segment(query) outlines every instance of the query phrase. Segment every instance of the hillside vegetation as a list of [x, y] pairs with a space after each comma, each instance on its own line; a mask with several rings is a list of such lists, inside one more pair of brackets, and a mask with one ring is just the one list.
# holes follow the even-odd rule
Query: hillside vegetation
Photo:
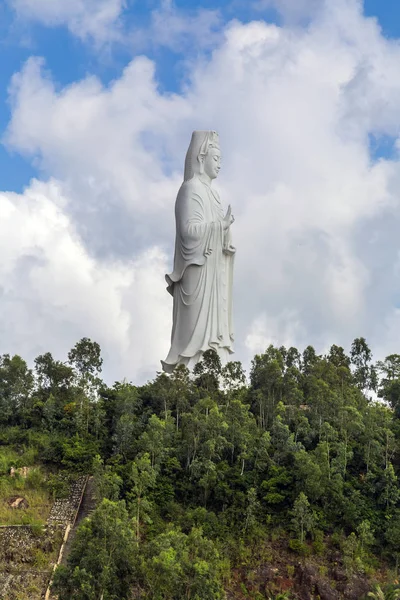
[[[100, 378], [102, 363], [99, 345], [85, 338], [70, 351], [67, 363], [55, 359], [48, 353], [37, 358], [32, 371], [20, 356], [0, 356], [0, 492], [3, 499], [14, 494], [13, 486], [21, 486], [34, 512], [30, 517], [45, 520], [48, 503], [61, 483], [60, 472], [94, 474], [97, 508], [78, 528], [67, 564], [57, 569], [53, 590], [61, 600], [185, 599], [252, 598], [361, 598], [378, 583], [374, 597], [397, 597], [397, 572], [400, 555], [400, 487], [398, 482], [400, 429], [400, 355], [395, 354], [376, 364], [363, 337], [354, 341], [348, 355], [335, 344], [325, 356], [319, 356], [311, 346], [303, 350], [269, 347], [264, 354], [255, 356], [247, 381], [240, 362], [232, 362], [222, 368], [214, 351], [207, 352], [191, 374], [182, 366], [170, 376], [161, 373], [144, 387], [121, 381], [108, 388]], [[10, 466], [37, 465], [23, 483], [17, 478], [11, 483]], [[0, 526], [16, 519], [3, 504], [0, 508]]]

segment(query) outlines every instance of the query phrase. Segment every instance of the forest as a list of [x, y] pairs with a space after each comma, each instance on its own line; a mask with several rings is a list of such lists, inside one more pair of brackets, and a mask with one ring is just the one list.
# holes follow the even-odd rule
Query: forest
[[[61, 600], [187, 599], [210, 600], [229, 598], [347, 598], [355, 597], [399, 598], [397, 578], [400, 554], [400, 355], [393, 354], [375, 363], [365, 338], [355, 339], [348, 353], [334, 344], [325, 355], [318, 355], [311, 345], [301, 352], [295, 348], [273, 347], [254, 357], [247, 375], [238, 361], [222, 366], [215, 351], [207, 351], [192, 373], [181, 365], [169, 376], [159, 372], [154, 380], [140, 386], [123, 380], [110, 387], [101, 380], [102, 362], [99, 344], [83, 337], [61, 362], [49, 353], [36, 357], [32, 368], [19, 356], [0, 356], [0, 491], [5, 489], [13, 457], [23, 454], [24, 463], [39, 466], [43, 475], [36, 487], [47, 486], [56, 496], [63, 484], [59, 474], [93, 475], [97, 508], [78, 528], [67, 563], [56, 570], [52, 593]], [[317, 576], [304, 587], [304, 573], [311, 570]], [[364, 582], [351, 596], [349, 582]]]

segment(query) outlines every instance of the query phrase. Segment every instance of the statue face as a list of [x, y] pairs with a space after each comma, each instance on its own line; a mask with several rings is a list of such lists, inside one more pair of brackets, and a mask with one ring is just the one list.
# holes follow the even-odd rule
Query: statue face
[[215, 179], [218, 175], [221, 165], [221, 155], [220, 150], [213, 148], [208, 151], [208, 152], [204, 159], [204, 171], [211, 179]]

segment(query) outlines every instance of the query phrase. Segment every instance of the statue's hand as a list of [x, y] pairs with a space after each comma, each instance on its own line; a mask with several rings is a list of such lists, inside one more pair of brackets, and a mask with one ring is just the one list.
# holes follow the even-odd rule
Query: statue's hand
[[234, 246], [230, 245], [226, 248], [224, 248], [223, 253], [229, 256], [231, 256], [235, 254], [236, 252], [236, 248]]
[[231, 204], [230, 206], [229, 204], [228, 209], [223, 221], [223, 226], [224, 230], [230, 229], [229, 228], [234, 221], [235, 220], [233, 214], [232, 216]]

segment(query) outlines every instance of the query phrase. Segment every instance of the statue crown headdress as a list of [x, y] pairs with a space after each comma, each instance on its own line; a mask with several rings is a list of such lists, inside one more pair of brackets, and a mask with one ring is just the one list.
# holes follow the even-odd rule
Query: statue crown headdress
[[199, 172], [200, 165], [198, 160], [200, 156], [205, 156], [210, 149], [213, 148], [220, 149], [219, 140], [219, 134], [215, 131], [193, 131], [191, 141], [187, 153], [185, 163], [184, 180], [187, 181], [193, 178], [196, 172]]

